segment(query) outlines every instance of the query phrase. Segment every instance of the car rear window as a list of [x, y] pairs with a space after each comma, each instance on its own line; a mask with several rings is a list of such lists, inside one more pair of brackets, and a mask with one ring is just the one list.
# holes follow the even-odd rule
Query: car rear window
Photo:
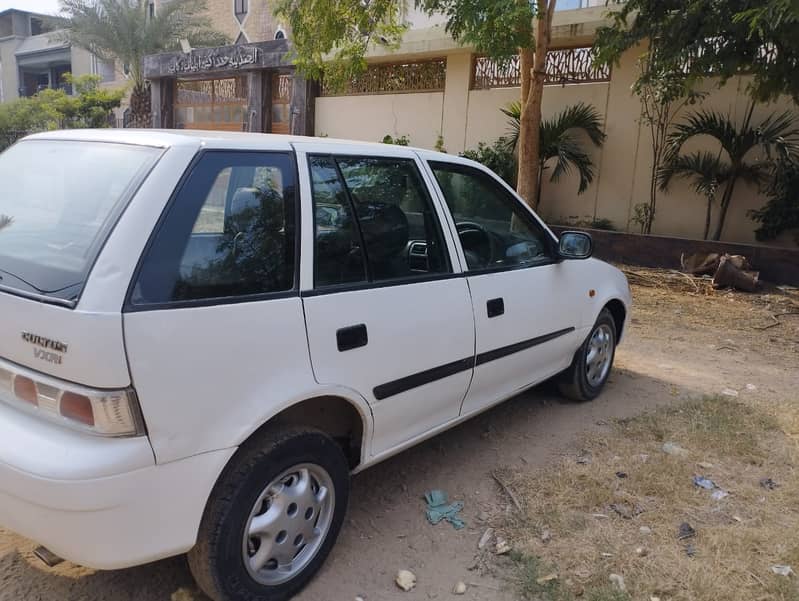
[[0, 288], [69, 301], [76, 300], [98, 253], [129, 199], [162, 153], [162, 149], [113, 143], [42, 140], [29, 140], [18, 143], [0, 155]]

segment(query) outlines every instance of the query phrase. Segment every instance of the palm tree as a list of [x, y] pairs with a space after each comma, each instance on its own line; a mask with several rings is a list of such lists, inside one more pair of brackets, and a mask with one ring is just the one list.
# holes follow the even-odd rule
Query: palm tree
[[[708, 136], [715, 139], [719, 147], [717, 176], [724, 174], [725, 187], [720, 200], [719, 214], [712, 240], [720, 240], [728, 211], [736, 186], [739, 181], [760, 187], [767, 182], [776, 161], [785, 160], [799, 156], [799, 130], [794, 117], [788, 112], [770, 115], [756, 126], [751, 125], [754, 105], [750, 104], [743, 122], [739, 127], [732, 118], [713, 111], [699, 111], [690, 115], [682, 122], [678, 124], [668, 138], [665, 165], [684, 166], [686, 157], [680, 157], [680, 153], [686, 143], [699, 136]], [[665, 173], [660, 178], [661, 184], [671, 179], [666, 166]], [[686, 170], [675, 169], [673, 175], [683, 176]], [[722, 157], [726, 158], [726, 162], [721, 162]]]
[[187, 39], [192, 46], [219, 46], [228, 43], [226, 36], [211, 29], [210, 22], [205, 16], [206, 0], [176, 0], [160, 3], [157, 12], [151, 17], [148, 0], [60, 0], [61, 16], [55, 25], [64, 30], [66, 37], [73, 43], [89, 50], [102, 59], [118, 61], [129, 75], [132, 85], [130, 105], [133, 123], [137, 125], [149, 124], [151, 109], [149, 87], [144, 77], [143, 58], [147, 55], [178, 49], [181, 39]]
[[[602, 147], [606, 137], [602, 127], [602, 119], [600, 113], [592, 106], [582, 102], [566, 108], [552, 119], [542, 121], [540, 131], [540, 153], [537, 197], [540, 203], [541, 190], [544, 172], [550, 159], [557, 159], [549, 181], [557, 182], [562, 175], [570, 173], [572, 169], [576, 169], [580, 179], [578, 193], [583, 194], [595, 177], [594, 165], [589, 155], [584, 151], [581, 138], [586, 137], [596, 147]], [[519, 138], [521, 110], [519, 102], [514, 102], [501, 111], [509, 118], [508, 146], [512, 150], [516, 150]]]
[[674, 178], [682, 178], [688, 180], [691, 187], [696, 193], [703, 196], [707, 203], [703, 239], [708, 240], [712, 218], [712, 211], [717, 192], [720, 186], [726, 183], [730, 177], [730, 165], [721, 159], [721, 153], [703, 152], [697, 151], [688, 155], [680, 155], [673, 157], [658, 169], [657, 178], [660, 189], [664, 191], [668, 189], [671, 182]]

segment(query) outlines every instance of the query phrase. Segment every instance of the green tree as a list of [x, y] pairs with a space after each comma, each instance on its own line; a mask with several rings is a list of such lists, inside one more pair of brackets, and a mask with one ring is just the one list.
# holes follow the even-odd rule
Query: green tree
[[68, 95], [63, 89], [46, 89], [29, 98], [22, 98], [0, 105], [0, 150], [15, 142], [20, 136], [35, 132], [63, 128], [93, 128], [108, 127], [114, 109], [119, 107], [125, 94], [124, 89], [105, 89], [100, 86], [100, 77], [91, 75], [77, 77], [67, 74], [63, 79], [73, 87], [74, 95]]
[[778, 162], [799, 159], [799, 132], [795, 119], [790, 113], [772, 114], [756, 125], [751, 123], [752, 112], [748, 112], [742, 123], [738, 124], [729, 117], [713, 111], [702, 110], [692, 114], [675, 126], [674, 131], [669, 135], [666, 168], [661, 171], [661, 182], [668, 183], [672, 177], [686, 175], [678, 169], [685, 161], [679, 157], [683, 147], [690, 141], [699, 136], [708, 136], [717, 140], [719, 161], [715, 177], [725, 179], [725, 186], [720, 199], [719, 213], [712, 239], [720, 241], [727, 214], [738, 182], [762, 187], [769, 182], [769, 178]]
[[[518, 192], [532, 207], [537, 204], [539, 152], [538, 140], [547, 53], [550, 45], [552, 21], [557, 0], [415, 0], [415, 5], [430, 14], [443, 13], [447, 20], [446, 30], [459, 42], [472, 45], [480, 52], [500, 60], [507, 60], [519, 54], [521, 66], [521, 105], [518, 178]], [[275, 13], [286, 19], [292, 27], [296, 67], [308, 77], [320, 78], [323, 74], [328, 85], [334, 88], [343, 86], [349, 79], [366, 69], [365, 55], [371, 43], [390, 48], [399, 45], [406, 28], [403, 18], [409, 0], [277, 0]]]
[[799, 245], [799, 163], [794, 160], [777, 162], [772, 180], [767, 190], [768, 201], [761, 209], [750, 211], [749, 216], [761, 226], [755, 231], [757, 239], [761, 241], [772, 240], [784, 231], [796, 228], [795, 240]]
[[[583, 194], [594, 179], [595, 173], [593, 161], [583, 148], [583, 141], [587, 139], [592, 145], [598, 148], [603, 145], [606, 137], [602, 127], [602, 118], [596, 108], [585, 103], [581, 102], [565, 109], [551, 119], [542, 121], [540, 126], [538, 178], [537, 185], [538, 191], [536, 195], [540, 203], [541, 189], [545, 171], [549, 168], [547, 164], [554, 159], [554, 168], [550, 177], [550, 182], [556, 182], [564, 175], [575, 169], [580, 179], [578, 193]], [[500, 109], [509, 119], [510, 134], [508, 138], [509, 147], [515, 151], [518, 145], [520, 125], [521, 109], [520, 103], [514, 102], [507, 109]]]
[[114, 60], [129, 73], [132, 86], [130, 103], [133, 123], [139, 125], [148, 125], [150, 121], [151, 103], [149, 88], [144, 78], [143, 59], [146, 55], [178, 49], [183, 38], [196, 47], [224, 45], [229, 42], [225, 35], [211, 29], [209, 20], [205, 16], [206, 0], [175, 0], [160, 3], [155, 16], [150, 17], [148, 0], [60, 0], [62, 16], [56, 20], [55, 26], [61, 28], [71, 42], [88, 50], [105, 60]]

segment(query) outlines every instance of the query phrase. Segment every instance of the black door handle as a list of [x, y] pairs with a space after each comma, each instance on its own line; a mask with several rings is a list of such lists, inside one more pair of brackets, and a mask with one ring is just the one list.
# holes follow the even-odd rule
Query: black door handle
[[495, 298], [487, 301], [487, 312], [488, 318], [492, 318], [497, 317], [503, 315], [505, 311], [504, 302], [504, 298]]
[[366, 346], [368, 343], [368, 334], [366, 324], [360, 324], [340, 329], [336, 332], [338, 351], [343, 352]]

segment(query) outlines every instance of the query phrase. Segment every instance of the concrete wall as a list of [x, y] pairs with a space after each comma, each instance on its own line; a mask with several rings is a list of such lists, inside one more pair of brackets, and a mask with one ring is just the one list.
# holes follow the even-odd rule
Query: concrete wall
[[[566, 106], [582, 101], [595, 106], [605, 120], [607, 140], [601, 151], [590, 148], [598, 175], [584, 194], [578, 195], [578, 178], [574, 173], [553, 184], [545, 180], [539, 213], [548, 221], [564, 223], [601, 218], [609, 219], [618, 230], [637, 232], [638, 225], [631, 222], [636, 204], [648, 202], [652, 155], [649, 130], [640, 121], [641, 105], [630, 89], [637, 72], [636, 60], [640, 50], [630, 50], [613, 72], [610, 82], [546, 87], [544, 95], [544, 118], [552, 117]], [[444, 52], [448, 62], [445, 93], [441, 94], [401, 94], [318, 98], [316, 104], [316, 134], [375, 141], [387, 134], [409, 135], [413, 146], [433, 148], [439, 135], [443, 135], [445, 148], [453, 154], [475, 146], [481, 141], [490, 143], [507, 132], [507, 119], [499, 110], [519, 97], [519, 88], [470, 90], [471, 55], [467, 50], [454, 48]], [[660, 194], [653, 234], [695, 238], [702, 237], [706, 202], [692, 192], [686, 183], [677, 180], [667, 192]], [[754, 244], [756, 224], [748, 218], [747, 211], [763, 206], [765, 199], [756, 188], [739, 183], [728, 214], [722, 240]], [[735, 79], [719, 90], [711, 82], [706, 85], [708, 95], [701, 105], [690, 106], [683, 114], [701, 108], [715, 109], [742, 120], [747, 101], [745, 80]], [[774, 111], [797, 110], [792, 101], [786, 99], [771, 106], [758, 106], [754, 114], [755, 122]], [[773, 245], [794, 246], [793, 233], [785, 232]], [[689, 149], [719, 149], [712, 140], [699, 140]]]

